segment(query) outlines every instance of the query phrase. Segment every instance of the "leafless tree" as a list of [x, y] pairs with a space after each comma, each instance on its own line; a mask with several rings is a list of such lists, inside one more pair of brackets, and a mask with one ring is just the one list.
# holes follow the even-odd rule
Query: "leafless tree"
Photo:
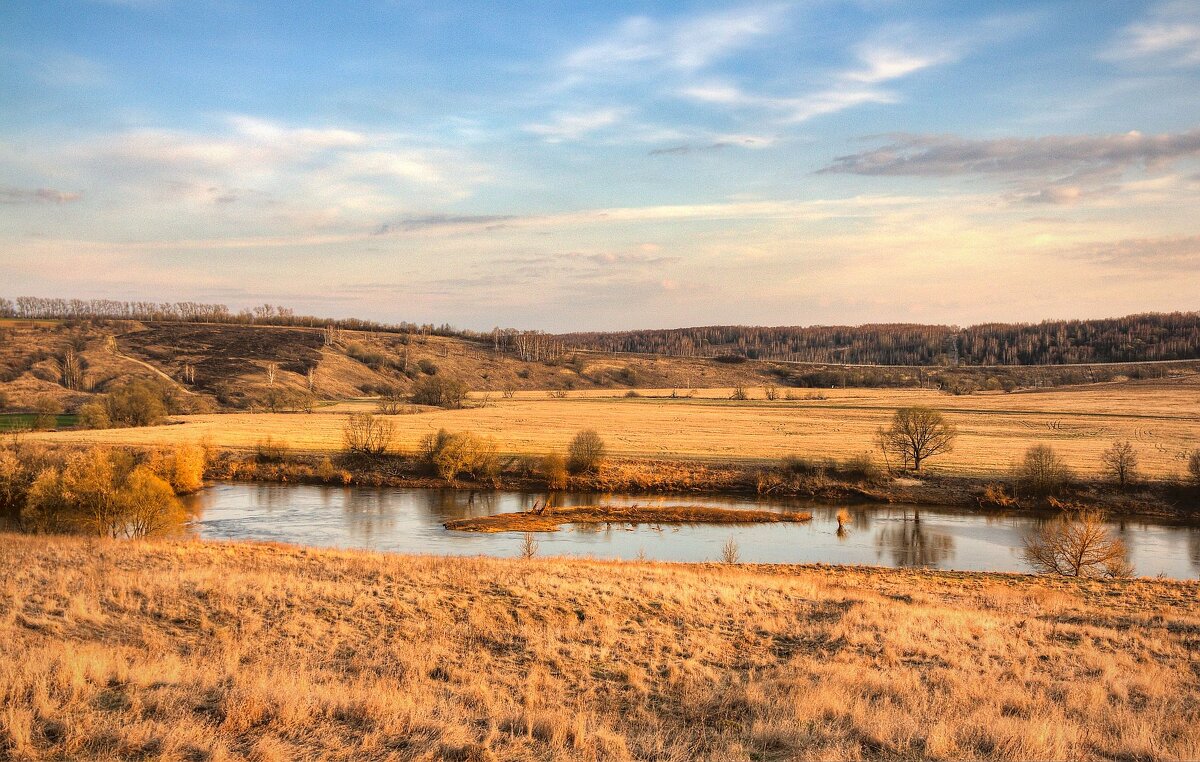
[[938, 411], [923, 407], [909, 407], [896, 410], [889, 428], [877, 430], [876, 439], [890, 466], [890, 455], [896, 455], [905, 469], [911, 464], [913, 470], [919, 472], [922, 462], [931, 457], [952, 451], [957, 434], [957, 428]]
[[734, 538], [730, 537], [722, 547], [722, 562], [728, 564], [737, 564], [740, 558], [740, 553], [738, 545]]
[[1088, 510], [1072, 515], [1064, 514], [1047, 522], [1025, 538], [1025, 558], [1038, 572], [1078, 577], [1121, 577], [1131, 575], [1132, 569], [1127, 559], [1127, 551], [1122, 539], [1113, 536], [1099, 511]]
[[278, 369], [277, 363], [273, 362], [268, 362], [265, 369], [269, 384], [274, 385], [276, 381]]
[[764, 390], [765, 398], [770, 401], [778, 400], [779, 396], [779, 388], [773, 385], [763, 386]]
[[1044, 496], [1056, 494], [1072, 480], [1073, 472], [1050, 445], [1039, 444], [1030, 447], [1016, 469], [1017, 477], [1022, 490], [1031, 494]]
[[1137, 480], [1138, 458], [1136, 451], [1129, 441], [1116, 441], [1102, 454], [1101, 458], [1107, 472], [1123, 487]]
[[539, 548], [539, 544], [532, 533], [523, 533], [522, 544], [520, 550], [520, 558], [528, 560], [536, 556]]
[[381, 393], [379, 401], [377, 404], [377, 412], [384, 415], [397, 415], [401, 413], [406, 403], [406, 396], [402, 390], [398, 387], [393, 386], [386, 389]]
[[75, 391], [79, 391], [85, 389], [85, 380], [84, 361], [74, 349], [68, 349], [59, 362], [61, 371], [60, 375], [62, 384], [65, 388]]
[[1191, 452], [1188, 457], [1188, 471], [1191, 478], [1195, 484], [1200, 485], [1200, 449], [1196, 449]]
[[511, 399], [515, 396], [516, 390], [513, 386], [507, 385], [502, 389], [502, 394], [505, 399]]

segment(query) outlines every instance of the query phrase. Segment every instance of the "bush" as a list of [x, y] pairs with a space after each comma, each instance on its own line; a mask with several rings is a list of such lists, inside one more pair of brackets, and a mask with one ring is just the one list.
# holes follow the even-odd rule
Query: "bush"
[[276, 439], [269, 435], [255, 444], [255, 459], [261, 463], [276, 463], [285, 461], [290, 451], [290, 445], [285, 441]]
[[1072, 480], [1073, 473], [1051, 446], [1041, 444], [1032, 446], [1027, 450], [1023, 459], [1017, 467], [1017, 477], [1021, 489], [1027, 493], [1039, 496], [1048, 496], [1057, 494]]
[[868, 453], [860, 453], [845, 460], [838, 469], [839, 475], [845, 478], [855, 479], [865, 482], [873, 482], [880, 476], [879, 469]]
[[391, 421], [381, 419], [370, 413], [350, 413], [343, 434], [343, 439], [346, 449], [352, 453], [375, 455], [382, 455], [390, 448], [394, 435], [394, 427]]
[[546, 480], [549, 489], [564, 489], [567, 485], [568, 472], [566, 460], [562, 456], [556, 453], [549, 453], [542, 459], [538, 469], [542, 477]]
[[0, 412], [6, 411], [9, 406], [9, 399], [6, 393], [0, 390]]
[[442, 377], [431, 376], [418, 380], [414, 385], [412, 391], [412, 401], [416, 404], [429, 405], [452, 409], [461, 408], [469, 392], [467, 384], [457, 379]]
[[51, 466], [40, 471], [30, 487], [21, 516], [22, 526], [28, 530], [42, 532], [79, 532], [111, 537], [141, 537], [160, 533], [179, 524], [183, 518], [183, 511], [170, 484], [155, 473], [149, 465], [136, 465], [125, 455], [94, 448], [69, 455], [61, 467]]
[[496, 483], [500, 473], [497, 441], [491, 438], [479, 436], [469, 432], [450, 433], [443, 429], [427, 435], [422, 442], [421, 449], [427, 460], [441, 477], [451, 482], [461, 475], [466, 475], [474, 479], [486, 479]]
[[104, 429], [112, 427], [107, 408], [103, 401], [96, 400], [83, 404], [78, 411], [78, 425], [85, 429]]
[[171, 449], [160, 450], [151, 454], [147, 464], [154, 473], [168, 483], [176, 494], [185, 494], [199, 491], [204, 485], [204, 475], [207, 462], [207, 453], [202, 446], [191, 444], [180, 444]]
[[136, 379], [108, 392], [105, 398], [105, 404], [109, 419], [113, 425], [133, 427], [156, 425], [166, 417], [168, 410], [168, 394], [161, 385], [146, 380]]
[[57, 424], [57, 416], [63, 412], [63, 407], [60, 401], [47, 395], [43, 395], [36, 400], [34, 405], [35, 417], [33, 427], [39, 430], [47, 430], [55, 428]]
[[1188, 471], [1192, 480], [1196, 485], [1200, 486], [1200, 449], [1193, 450], [1188, 459]]
[[568, 470], [572, 473], [583, 473], [597, 471], [603, 463], [606, 453], [606, 448], [602, 439], [595, 430], [588, 429], [578, 432], [568, 447], [567, 460]]
[[426, 375], [431, 376], [435, 376], [439, 371], [438, 365], [427, 359], [422, 359], [417, 362], [417, 366], [420, 371]]
[[731, 400], [740, 401], [744, 401], [749, 399], [748, 393], [745, 387], [740, 385], [735, 387], [730, 397]]

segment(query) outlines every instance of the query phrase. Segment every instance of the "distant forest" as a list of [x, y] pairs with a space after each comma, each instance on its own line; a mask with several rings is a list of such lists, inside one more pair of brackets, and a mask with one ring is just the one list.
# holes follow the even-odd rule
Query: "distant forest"
[[1046, 365], [1200, 359], [1200, 312], [1142, 313], [1112, 319], [1052, 321], [1037, 323], [993, 323], [964, 327], [910, 324], [879, 324], [856, 326], [763, 327], [723, 326], [602, 333], [574, 333], [557, 336], [567, 347], [608, 352], [648, 353], [675, 356], [713, 357], [730, 361], [756, 359], [834, 364], [904, 365], [917, 366]]

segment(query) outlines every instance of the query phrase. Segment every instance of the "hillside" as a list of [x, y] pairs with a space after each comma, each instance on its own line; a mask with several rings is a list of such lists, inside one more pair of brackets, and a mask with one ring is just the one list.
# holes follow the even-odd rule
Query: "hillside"
[[[21, 320], [0, 320], [0, 388], [13, 408], [26, 408], [43, 395], [61, 399], [68, 409], [132, 377], [165, 380], [175, 388], [180, 403], [205, 408], [261, 406], [272, 390], [310, 390], [320, 399], [341, 399], [373, 395], [388, 387], [408, 390], [420, 377], [439, 374], [463, 380], [475, 391], [556, 390], [651, 387], [758, 386], [781, 383], [780, 368], [768, 363], [729, 365], [701, 358], [689, 359], [614, 356], [596, 353], [570, 353], [529, 361], [514, 352], [495, 348], [492, 342], [449, 336], [369, 331], [340, 330], [330, 337], [320, 328], [180, 322]], [[71, 383], [68, 366], [80, 367], [80, 383]]]
[[776, 567], [394, 556], [261, 545], [106, 541], [0, 535], [0, 756], [27, 760], [79, 758], [581, 760], [680, 759], [1194, 759], [1200, 756], [1200, 681], [1194, 669], [1197, 583], [1145, 580], [1107, 582], [864, 568]]
[[205, 412], [217, 409], [276, 408], [288, 393], [308, 393], [325, 400], [373, 396], [388, 388], [408, 391], [420, 378], [435, 375], [462, 380], [474, 391], [499, 395], [520, 391], [631, 389], [688, 389], [750, 387], [844, 388], [848, 387], [929, 388], [965, 393], [1195, 374], [1200, 361], [1165, 363], [995, 367], [933, 366], [862, 366], [803, 364], [724, 357], [688, 357], [573, 350], [546, 334], [442, 335], [424, 331], [330, 329], [301, 326], [106, 319], [9, 319], [0, 319], [0, 393], [10, 410], [28, 410], [42, 397], [56, 398], [70, 412], [94, 395], [135, 377], [160, 381], [173, 389], [179, 411]]

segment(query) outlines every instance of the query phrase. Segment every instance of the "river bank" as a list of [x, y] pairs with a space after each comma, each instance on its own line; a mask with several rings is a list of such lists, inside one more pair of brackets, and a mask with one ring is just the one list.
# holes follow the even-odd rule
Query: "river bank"
[[215, 480], [441, 489], [535, 491], [564, 491], [659, 495], [757, 496], [778, 499], [802, 499], [834, 504], [921, 504], [966, 510], [1044, 513], [1049, 510], [1091, 507], [1118, 514], [1183, 522], [1200, 521], [1200, 490], [1186, 484], [1162, 479], [1123, 488], [1097, 479], [1078, 480], [1067, 485], [1052, 498], [1021, 494], [1014, 478], [1008, 475], [961, 476], [927, 471], [919, 475], [894, 476], [872, 469], [838, 462], [797, 465], [794, 461], [778, 463], [720, 463], [659, 459], [613, 459], [593, 473], [557, 475], [553, 484], [527, 458], [502, 458], [498, 470], [484, 478], [441, 479], [421, 458], [393, 455], [376, 457], [287, 454], [267, 458], [241, 450], [223, 450], [211, 457], [206, 476]]

